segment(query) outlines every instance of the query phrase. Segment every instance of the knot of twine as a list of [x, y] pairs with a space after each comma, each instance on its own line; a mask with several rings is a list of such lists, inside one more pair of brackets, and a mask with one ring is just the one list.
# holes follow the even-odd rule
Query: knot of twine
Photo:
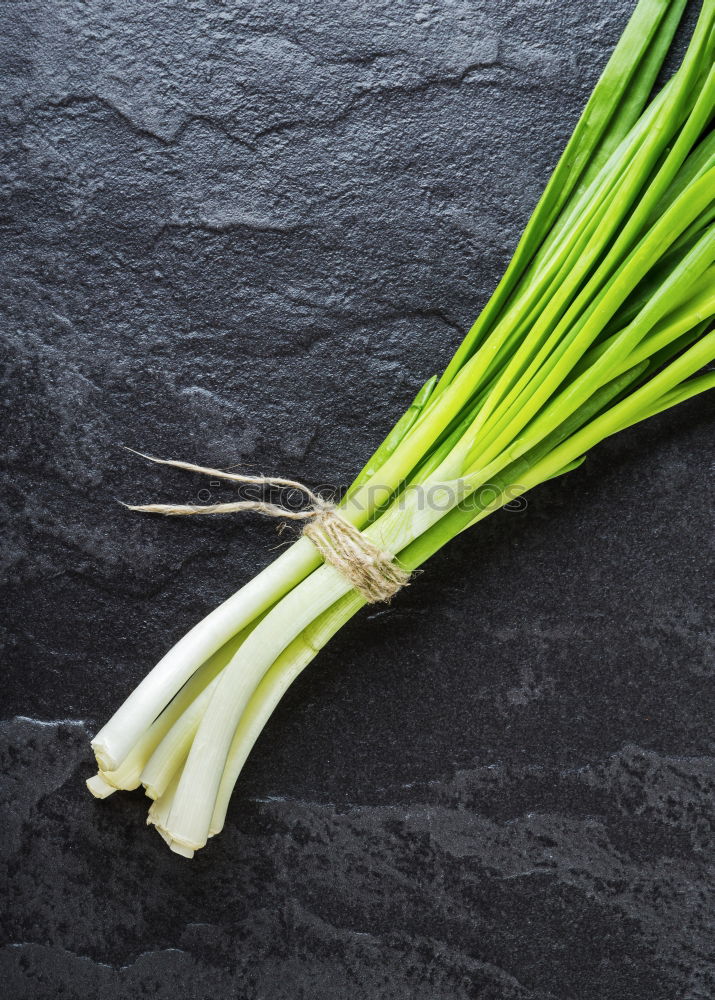
[[304, 522], [303, 534], [311, 540], [325, 561], [341, 573], [368, 603], [389, 602], [397, 592], [409, 583], [410, 575], [395, 562], [393, 555], [377, 546], [344, 517], [336, 507], [298, 481], [280, 478], [237, 474], [176, 460], [159, 459], [131, 449], [126, 449], [150, 461], [235, 482], [267, 488], [292, 489], [301, 492], [308, 500], [307, 505], [296, 511], [279, 504], [260, 500], [243, 500], [225, 503], [198, 505], [151, 504], [141, 505], [123, 505], [130, 510], [174, 516], [226, 514], [242, 511], [252, 511], [268, 517]]

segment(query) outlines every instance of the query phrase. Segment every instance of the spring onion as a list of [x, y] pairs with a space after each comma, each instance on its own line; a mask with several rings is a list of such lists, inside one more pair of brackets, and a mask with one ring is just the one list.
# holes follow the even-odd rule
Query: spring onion
[[[502, 280], [442, 374], [429, 379], [401, 419], [362, 469], [338, 506], [342, 517], [410, 573], [449, 541], [523, 492], [579, 467], [588, 451], [603, 439], [714, 386], [715, 373], [705, 370], [715, 357], [715, 141], [709, 130], [715, 99], [715, 0], [705, 0], [680, 66], [659, 92], [649, 99], [685, 7], [685, 0], [639, 1], [526, 228]], [[92, 741], [99, 771], [87, 784], [97, 797], [142, 785], [152, 800], [148, 820], [177, 854], [190, 857], [223, 827], [229, 800], [246, 758], [283, 693], [337, 631], [365, 604], [365, 598], [305, 535], [183, 637], [152, 670]]]

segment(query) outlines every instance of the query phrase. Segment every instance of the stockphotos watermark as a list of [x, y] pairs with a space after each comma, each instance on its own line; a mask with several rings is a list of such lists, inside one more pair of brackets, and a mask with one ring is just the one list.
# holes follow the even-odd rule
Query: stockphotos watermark
[[[357, 511], [386, 509], [394, 504], [401, 510], [431, 511], [446, 513], [456, 507], [469, 511], [495, 510], [501, 508], [511, 512], [521, 513], [527, 509], [528, 503], [524, 495], [524, 487], [512, 483], [504, 489], [490, 482], [471, 489], [467, 481], [458, 479], [450, 482], [408, 486], [398, 493], [384, 485], [372, 484], [346, 500], [345, 507]], [[310, 506], [305, 493], [293, 487], [263, 487], [251, 484], [231, 488], [224, 482], [212, 480], [207, 488], [200, 489], [191, 503], [205, 505], [226, 502], [226, 492], [230, 490], [231, 499], [271, 503], [290, 512], [300, 512]], [[331, 484], [321, 484], [311, 490], [327, 504], [338, 504], [345, 501], [349, 487], [337, 487]]]

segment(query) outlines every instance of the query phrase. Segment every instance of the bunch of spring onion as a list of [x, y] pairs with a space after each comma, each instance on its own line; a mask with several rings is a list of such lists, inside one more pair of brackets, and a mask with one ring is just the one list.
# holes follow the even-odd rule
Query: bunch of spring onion
[[[430, 379], [355, 480], [340, 505], [340, 513], [408, 572], [414, 570], [447, 542], [515, 496], [579, 466], [588, 450], [606, 437], [714, 386], [715, 374], [706, 367], [715, 357], [715, 134], [709, 131], [715, 95], [715, 0], [705, 0], [681, 65], [657, 94], [651, 96], [687, 0], [640, 0], [586, 107], [498, 287], [440, 378]], [[182, 638], [133, 692], [92, 742], [100, 772], [87, 783], [97, 797], [143, 785], [152, 802], [148, 818], [174, 851], [189, 857], [222, 829], [231, 793], [251, 748], [284, 692], [334, 633], [363, 606], [365, 600], [304, 536]]]

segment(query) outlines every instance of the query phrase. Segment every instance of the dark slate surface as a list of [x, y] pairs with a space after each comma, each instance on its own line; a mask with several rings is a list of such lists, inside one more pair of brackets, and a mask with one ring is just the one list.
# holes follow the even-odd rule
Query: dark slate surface
[[124, 513], [113, 499], [195, 497], [204, 482], [143, 466], [117, 446], [291, 474], [311, 482], [346, 482], [427, 376], [442, 367], [499, 274], [632, 3], [436, 0], [422, 4], [383, 0], [227, 2], [30, 1], [5, 4], [3, 277], [7, 372], [6, 593], [3, 724], [3, 996], [20, 998], [425, 998], [703, 1000], [715, 992], [711, 955], [713, 782], [710, 490], [706, 468], [713, 404], [701, 399], [605, 445], [578, 472], [531, 495], [527, 512], [498, 515], [440, 556], [391, 609], [364, 614], [348, 626], [290, 692], [246, 767], [224, 834], [190, 863], [172, 855], [143, 824], [144, 802], [137, 794], [95, 803], [82, 786], [92, 767], [87, 739], [172, 641], [270, 558], [275, 528], [258, 520], [176, 523]]

